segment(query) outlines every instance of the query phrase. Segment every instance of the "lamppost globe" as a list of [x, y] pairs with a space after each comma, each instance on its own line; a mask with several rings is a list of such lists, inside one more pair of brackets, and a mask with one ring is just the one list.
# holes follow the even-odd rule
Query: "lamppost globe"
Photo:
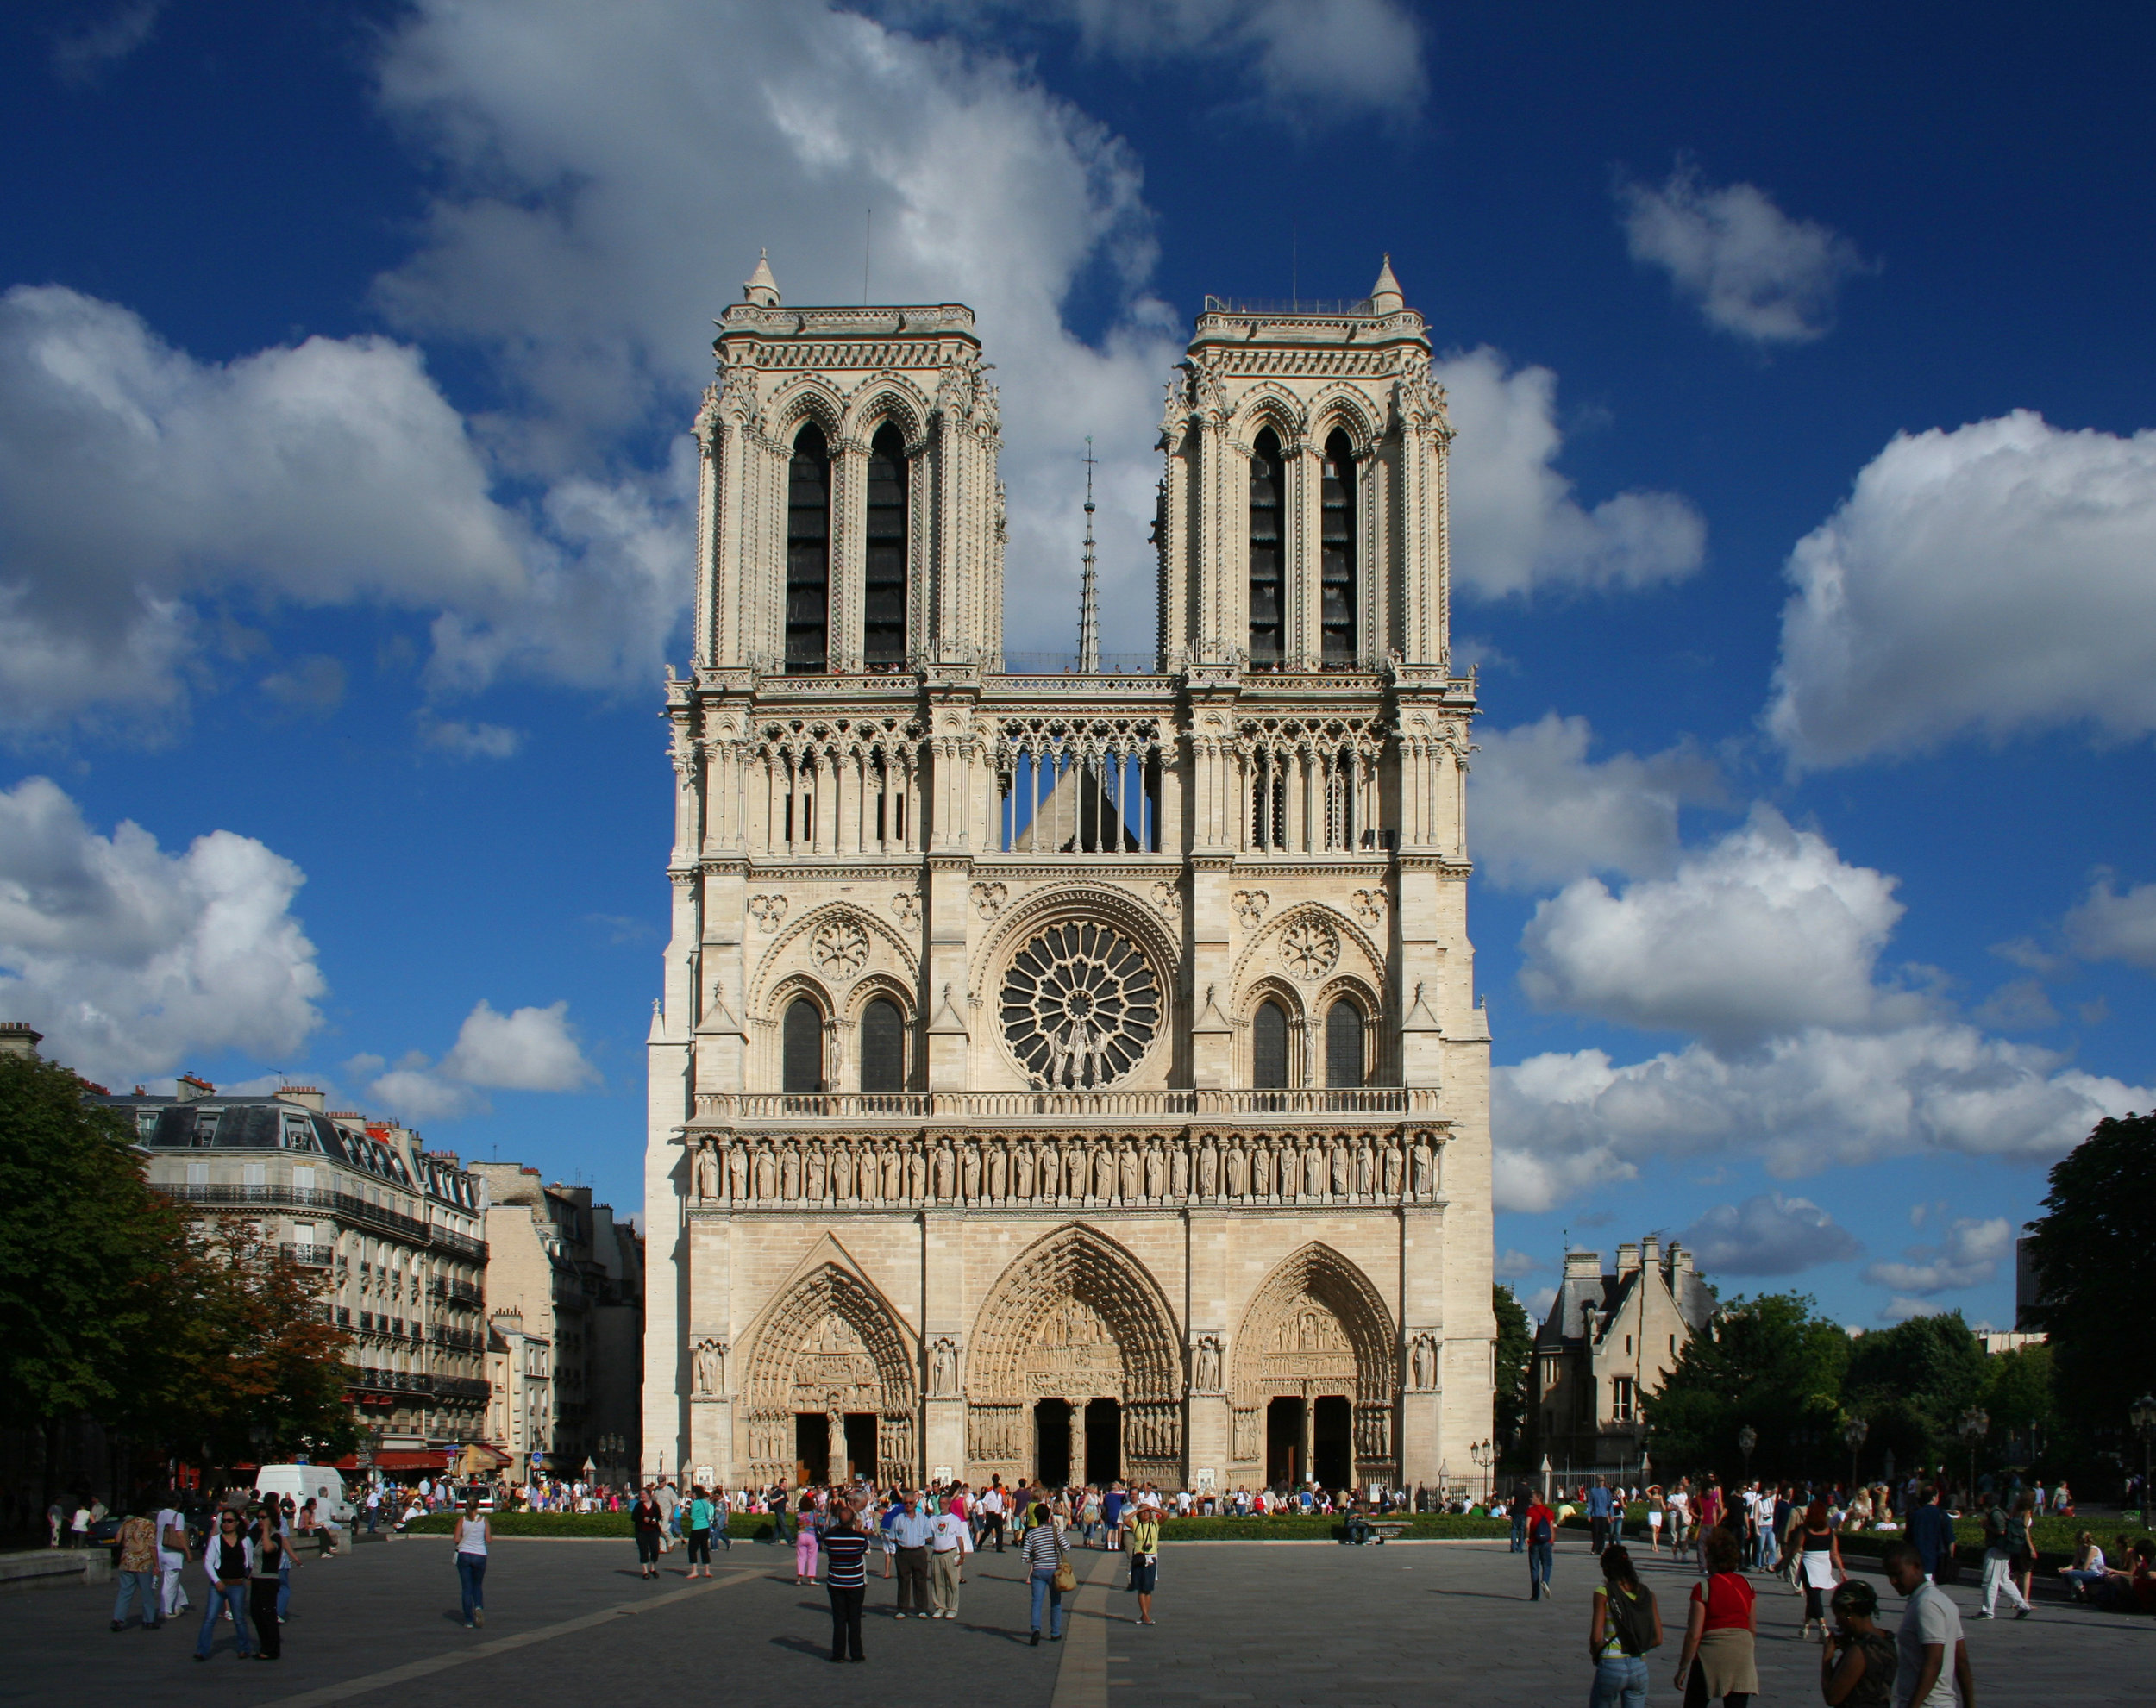
[[1854, 1498], [1857, 1486], [1858, 1458], [1861, 1447], [1868, 1434], [1868, 1422], [1861, 1417], [1852, 1417], [1845, 1423], [1842, 1432], [1843, 1438], [1849, 1449], [1851, 1457], [1851, 1471], [1848, 1488], [1851, 1498]]
[[1969, 1488], [1972, 1494], [1976, 1485], [1975, 1462], [1977, 1446], [1988, 1432], [1990, 1421], [1987, 1412], [1982, 1408], [1971, 1407], [1962, 1414], [1958, 1425], [1958, 1431], [1967, 1442], [1970, 1459]]

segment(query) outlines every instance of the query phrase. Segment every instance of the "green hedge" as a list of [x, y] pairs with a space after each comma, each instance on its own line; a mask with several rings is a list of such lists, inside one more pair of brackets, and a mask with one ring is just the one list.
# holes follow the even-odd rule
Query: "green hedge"
[[[2041, 1571], [2070, 1563], [2077, 1536], [2082, 1529], [2097, 1528], [2084, 1519], [2047, 1516], [2034, 1519], [2031, 1532]], [[1872, 1560], [1879, 1559], [1889, 1544], [1902, 1538], [1902, 1532], [1867, 1531], [1839, 1534], [1839, 1548], [1845, 1556]], [[1981, 1517], [1967, 1515], [1956, 1522], [1955, 1536], [1959, 1558], [1965, 1567], [1980, 1568], [1984, 1548], [1984, 1526]], [[1636, 1505], [1627, 1509], [1623, 1534], [1630, 1540], [1645, 1541], [1651, 1535], [1644, 1505]], [[1591, 1528], [1585, 1516], [1577, 1513], [1562, 1522], [1564, 1529], [1586, 1532]], [[2106, 1539], [2099, 1528], [2099, 1542]]]
[[[1345, 1534], [1342, 1521], [1328, 1517], [1246, 1517], [1169, 1519], [1163, 1526], [1163, 1542], [1297, 1540], [1337, 1539]], [[593, 1537], [631, 1540], [632, 1533], [628, 1512], [575, 1514], [512, 1511], [489, 1514], [494, 1534], [505, 1537]], [[1507, 1520], [1444, 1515], [1404, 1515], [1385, 1522], [1406, 1523], [1406, 1535], [1416, 1538], [1490, 1538], [1509, 1535]], [[774, 1523], [769, 1515], [735, 1514], [730, 1516], [727, 1533], [736, 1542], [765, 1542], [774, 1538]], [[410, 1535], [449, 1535], [458, 1514], [440, 1511], [415, 1519], [405, 1529]]]

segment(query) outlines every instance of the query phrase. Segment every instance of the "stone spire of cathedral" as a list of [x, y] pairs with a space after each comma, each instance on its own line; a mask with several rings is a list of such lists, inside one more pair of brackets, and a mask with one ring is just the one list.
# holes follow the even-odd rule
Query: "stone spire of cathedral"
[[768, 266], [767, 251], [760, 249], [760, 258], [755, 268], [743, 286], [743, 300], [762, 307], [774, 308], [780, 305], [780, 297], [774, 277]]
[[1380, 275], [1371, 291], [1369, 305], [1372, 315], [1387, 315], [1401, 311], [1405, 306], [1403, 295], [1390, 266], [1389, 253], [1384, 256]]
[[1087, 436], [1087, 451], [1083, 460], [1087, 466], [1087, 496], [1084, 506], [1086, 521], [1082, 561], [1078, 670], [1085, 673], [1097, 673], [1100, 669], [1094, 516], [1096, 508], [1093, 494], [1093, 468], [1096, 460], [1091, 452], [1092, 438]]

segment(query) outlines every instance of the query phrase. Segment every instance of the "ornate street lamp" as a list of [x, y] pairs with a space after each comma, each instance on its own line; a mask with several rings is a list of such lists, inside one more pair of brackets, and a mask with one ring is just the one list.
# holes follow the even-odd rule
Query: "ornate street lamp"
[[1752, 1426], [1746, 1423], [1738, 1431], [1737, 1441], [1745, 1465], [1745, 1480], [1749, 1483], [1749, 1465], [1751, 1458], [1758, 1444], [1758, 1434]]
[[1852, 1417], [1844, 1424], [1842, 1436], [1850, 1451], [1851, 1467], [1848, 1492], [1851, 1501], [1855, 1498], [1857, 1486], [1858, 1458], [1861, 1448], [1868, 1434], [1868, 1422], [1861, 1417]]
[[2145, 1526], [2148, 1523], [2151, 1507], [2150, 1488], [2151, 1447], [2153, 1438], [2156, 1438], [2156, 1395], [2146, 1394], [2134, 1404], [2130, 1414], [2134, 1428], [2141, 1436], [2144, 1449], [2144, 1467], [2140, 1498], [2141, 1523]]
[[1958, 1432], [1968, 1444], [1970, 1466], [1969, 1494], [1973, 1498], [1976, 1487], [1976, 1455], [1977, 1446], [1988, 1432], [1990, 1421], [1987, 1412], [1981, 1408], [1971, 1407], [1962, 1414], [1958, 1425]]
[[1470, 1449], [1471, 1458], [1483, 1473], [1484, 1486], [1483, 1505], [1489, 1506], [1490, 1495], [1489, 1472], [1497, 1455], [1497, 1449], [1491, 1440], [1486, 1439], [1482, 1442], [1471, 1444]]

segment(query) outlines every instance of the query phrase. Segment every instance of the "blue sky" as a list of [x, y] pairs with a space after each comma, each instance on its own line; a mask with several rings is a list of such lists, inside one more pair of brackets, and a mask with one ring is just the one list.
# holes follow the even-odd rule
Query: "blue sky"
[[1148, 516], [1161, 385], [1203, 294], [1360, 296], [1386, 252], [1436, 340], [1455, 415], [1455, 635], [1482, 673], [1473, 928], [1496, 1038], [1500, 1267], [1531, 1299], [1572, 1242], [1689, 1234], [1725, 1292], [1799, 1286], [1858, 1325], [1932, 1308], [2011, 1319], [2010, 1229], [2036, 1211], [2044, 1167], [2100, 1115], [2152, 1105], [2156, 438], [2148, 429], [2152, 22], [2119, 7], [1764, 6], [1413, 8], [1388, 0], [923, 0], [861, 9], [492, 0], [323, 7], [116, 3], [12, 6], [0, 20], [0, 119], [10, 157], [0, 244], [0, 1004], [98, 1079], [320, 1082], [468, 1154], [512, 1156], [638, 1204], [642, 1042], [663, 928], [669, 784], [655, 685], [688, 597], [684, 429], [708, 371], [710, 325], [764, 247], [791, 301], [845, 301], [875, 298], [973, 303], [1004, 390], [1012, 648], [1070, 645], [1084, 435], [1097, 441], [1109, 650], [1148, 643]]

